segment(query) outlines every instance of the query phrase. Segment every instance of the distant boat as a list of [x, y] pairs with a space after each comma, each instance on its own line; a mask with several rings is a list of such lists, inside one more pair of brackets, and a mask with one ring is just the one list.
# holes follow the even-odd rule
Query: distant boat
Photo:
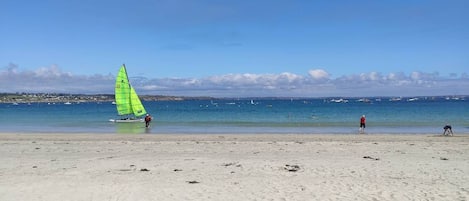
[[214, 103], [212, 99], [211, 101], [211, 105], [219, 106], [217, 105], [219, 104], [215, 102]]
[[67, 105], [71, 105], [73, 103], [69, 102], [66, 102], [63, 104]]
[[252, 105], [257, 105], [258, 103], [259, 102], [254, 102], [253, 98], [252, 100], [251, 98], [250, 103]]
[[464, 101], [465, 100], [464, 97], [458, 97], [454, 96], [450, 98], [448, 97], [447, 96], [446, 100], [453, 100], [457, 101], [461, 100]]
[[110, 121], [118, 123], [123, 122], [144, 122], [143, 117], [146, 113], [146, 111], [138, 96], [136, 92], [129, 82], [127, 73], [125, 65], [123, 64], [120, 69], [118, 74], [116, 78], [115, 91], [115, 99], [117, 112], [120, 117], [119, 119], [110, 119]]
[[401, 98], [396, 97], [395, 98], [391, 98], [388, 100], [392, 102], [401, 101]]
[[371, 103], [371, 101], [367, 98], [361, 98], [356, 101], [366, 103]]
[[345, 99], [339, 98], [341, 99], [331, 99], [330, 101], [334, 103], [348, 103], [349, 101]]

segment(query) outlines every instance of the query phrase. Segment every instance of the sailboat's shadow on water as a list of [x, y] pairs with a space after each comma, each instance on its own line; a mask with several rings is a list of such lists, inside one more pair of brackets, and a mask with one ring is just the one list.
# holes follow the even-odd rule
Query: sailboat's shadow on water
[[150, 128], [146, 128], [144, 124], [144, 123], [115, 123], [116, 133], [121, 134], [139, 134], [150, 133]]

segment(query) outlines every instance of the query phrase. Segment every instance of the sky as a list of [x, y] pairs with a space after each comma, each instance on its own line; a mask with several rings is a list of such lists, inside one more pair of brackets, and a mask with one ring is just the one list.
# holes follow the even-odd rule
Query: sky
[[116, 75], [121, 65], [125, 63], [131, 82], [138, 94], [229, 97], [276, 96], [287, 97], [368, 96], [406, 96], [469, 95], [469, 0], [397, 0], [387, 1], [365, 0], [348, 1], [344, 0], [313, 1], [305, 0], [257, 0], [251, 1], [229, 0], [58, 0], [2, 0], [0, 6], [0, 92], [94, 93], [113, 93]]

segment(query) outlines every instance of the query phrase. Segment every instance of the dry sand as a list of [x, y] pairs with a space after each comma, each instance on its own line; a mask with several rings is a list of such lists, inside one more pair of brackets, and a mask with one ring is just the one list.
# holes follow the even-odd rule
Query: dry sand
[[278, 135], [141, 135], [85, 134], [23, 134], [5, 133], [0, 135], [0, 201], [7, 201], [92, 201], [203, 200], [229, 201], [234, 200], [454, 200], [469, 200], [469, 136], [444, 137], [432, 135]]

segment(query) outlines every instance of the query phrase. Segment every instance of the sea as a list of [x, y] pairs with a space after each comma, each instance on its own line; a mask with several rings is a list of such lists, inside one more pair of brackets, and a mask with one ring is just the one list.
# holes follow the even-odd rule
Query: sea
[[369, 134], [442, 134], [444, 125], [450, 124], [455, 134], [469, 134], [469, 101], [464, 98], [435, 97], [405, 98], [377, 98], [235, 98], [230, 98], [207, 100], [161, 101], [142, 102], [147, 110], [153, 117], [150, 128], [145, 128], [144, 123], [113, 123], [108, 120], [118, 118], [115, 105], [110, 102], [62, 103], [21, 103], [17, 104], [7, 103], [0, 104], [0, 133], [66, 133], [70, 134], [83, 133], [110, 134], [237, 134], [357, 134], [359, 130], [359, 122], [362, 115], [366, 116], [367, 122], [365, 132]]

